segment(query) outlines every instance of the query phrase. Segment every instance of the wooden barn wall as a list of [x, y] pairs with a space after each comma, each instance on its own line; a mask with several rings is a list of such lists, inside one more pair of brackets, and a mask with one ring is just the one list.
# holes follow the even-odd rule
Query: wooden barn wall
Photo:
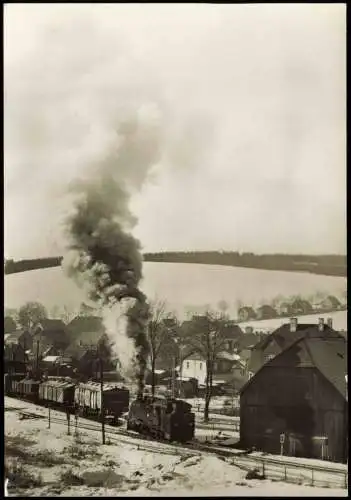
[[317, 379], [315, 397], [316, 412], [320, 415], [318, 420], [320, 425], [318, 429], [318, 435], [328, 436], [328, 455], [331, 460], [336, 461], [342, 461], [346, 460], [347, 450], [348, 420], [348, 410], [346, 401], [342, 396], [322, 375], [318, 374], [316, 378]]
[[280, 434], [285, 432], [284, 453], [303, 456], [318, 457], [322, 454], [320, 440], [311, 439], [316, 436], [328, 436], [328, 453], [331, 459], [341, 461], [345, 451], [345, 416], [343, 399], [335, 389], [313, 368], [271, 366], [262, 369], [257, 378], [246, 389], [241, 395], [240, 410], [241, 421], [240, 430], [240, 436], [243, 446], [253, 447], [272, 453], [280, 453]]

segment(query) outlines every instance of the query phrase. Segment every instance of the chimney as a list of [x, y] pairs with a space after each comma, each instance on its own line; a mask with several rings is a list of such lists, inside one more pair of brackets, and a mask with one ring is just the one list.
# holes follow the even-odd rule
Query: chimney
[[327, 323], [328, 327], [332, 329], [333, 327], [333, 321], [331, 317], [327, 318]]
[[297, 330], [297, 325], [298, 321], [297, 318], [291, 318], [290, 321], [290, 332], [296, 332]]
[[318, 321], [318, 330], [320, 331], [324, 331], [324, 318], [319, 318]]
[[251, 326], [247, 326], [245, 329], [245, 333], [248, 334], [252, 334], [253, 332], [253, 327]]

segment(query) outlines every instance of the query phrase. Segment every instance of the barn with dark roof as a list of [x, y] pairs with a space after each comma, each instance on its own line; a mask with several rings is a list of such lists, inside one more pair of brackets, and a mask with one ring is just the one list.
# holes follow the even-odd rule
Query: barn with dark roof
[[280, 354], [264, 365], [259, 370], [242, 389], [240, 401], [240, 445], [246, 448], [252, 448], [279, 455], [282, 446], [285, 455], [324, 459], [343, 463], [347, 460], [348, 443], [347, 366], [347, 343], [344, 337], [334, 334], [328, 329], [315, 329], [311, 328], [285, 348]]
[[322, 331], [324, 336], [340, 338], [343, 334], [333, 329], [331, 318], [325, 323], [323, 318], [320, 318], [318, 322], [313, 324], [307, 323], [298, 323], [297, 318], [291, 318], [290, 323], [285, 323], [270, 334], [265, 337], [253, 347], [249, 365], [249, 371], [252, 375], [258, 371], [262, 366], [286, 349], [300, 338], [307, 336], [318, 334], [319, 331]]

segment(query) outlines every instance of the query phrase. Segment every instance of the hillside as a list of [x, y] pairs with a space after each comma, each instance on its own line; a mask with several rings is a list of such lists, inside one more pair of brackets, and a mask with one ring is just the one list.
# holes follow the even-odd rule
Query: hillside
[[302, 255], [274, 254], [260, 255], [252, 253], [224, 252], [212, 251], [214, 252], [172, 252], [146, 253], [144, 256], [145, 261], [152, 262], [192, 263], [254, 268], [266, 270], [273, 270], [307, 272], [326, 275], [347, 277], [347, 260], [346, 256], [336, 255]]
[[[259, 255], [252, 253], [224, 252], [212, 251], [214, 252], [169, 252], [145, 253], [144, 258], [145, 262], [188, 263], [197, 264], [218, 265], [236, 267], [243, 267], [267, 270], [305, 272], [330, 276], [347, 277], [347, 256], [337, 255], [301, 255], [275, 254]], [[11, 260], [5, 260], [5, 274], [10, 274], [37, 269], [43, 269], [53, 267], [59, 267], [62, 261], [62, 257], [45, 258], [24, 260], [17, 261]]]
[[[264, 303], [269, 303], [278, 296], [289, 297], [299, 295], [306, 297], [313, 296], [318, 293], [343, 297], [346, 287], [346, 278], [313, 274], [231, 267], [191, 264], [146, 262], [143, 267], [143, 279], [140, 286], [150, 300], [156, 297], [167, 302], [168, 309], [175, 312], [179, 318], [194, 312], [202, 312], [207, 306], [216, 309], [221, 301], [227, 302], [229, 316], [235, 319], [239, 305], [248, 304], [255, 308]], [[4, 291], [5, 307], [17, 308], [29, 301], [40, 301], [49, 310], [55, 306], [61, 307], [65, 305], [74, 310], [87, 300], [83, 292], [74, 281], [68, 278], [60, 267], [48, 269], [40, 269], [6, 276], [4, 282]]]

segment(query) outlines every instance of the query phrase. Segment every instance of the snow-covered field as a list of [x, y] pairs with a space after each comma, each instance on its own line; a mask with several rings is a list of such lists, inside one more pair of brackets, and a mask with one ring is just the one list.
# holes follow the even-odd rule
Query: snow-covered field
[[[32, 412], [34, 407], [21, 401], [16, 401], [5, 398], [5, 466], [9, 479], [9, 494], [15, 496], [204, 496], [347, 496], [347, 491], [342, 489], [315, 488], [305, 485], [293, 485], [269, 481], [245, 480], [246, 472], [216, 457], [202, 454], [189, 456], [189, 452], [169, 455], [141, 450], [133, 443], [101, 445], [99, 432], [93, 431], [79, 431], [79, 435], [67, 435], [67, 427], [52, 422], [49, 430], [47, 419], [20, 420], [20, 409]], [[35, 413], [45, 413], [45, 409], [38, 408]]]
[[[143, 274], [142, 289], [150, 299], [157, 297], [166, 301], [169, 309], [175, 312], [180, 319], [184, 319], [188, 313], [201, 312], [208, 307], [217, 309], [219, 301], [225, 300], [228, 305], [228, 314], [234, 318], [237, 313], [238, 302], [256, 307], [263, 302], [269, 302], [278, 295], [284, 296], [301, 295], [305, 297], [320, 292], [341, 297], [347, 285], [347, 278], [319, 275], [309, 273], [277, 271], [198, 264], [164, 263], [147, 262], [143, 266]], [[61, 268], [53, 268], [20, 273], [6, 276], [4, 282], [5, 307], [17, 308], [29, 301], [40, 301], [50, 310], [54, 306], [62, 307], [65, 305], [74, 310], [86, 299], [83, 293], [72, 280], [65, 276]], [[346, 328], [347, 312], [340, 312], [335, 319], [336, 328]], [[258, 327], [263, 328], [263, 324]]]

